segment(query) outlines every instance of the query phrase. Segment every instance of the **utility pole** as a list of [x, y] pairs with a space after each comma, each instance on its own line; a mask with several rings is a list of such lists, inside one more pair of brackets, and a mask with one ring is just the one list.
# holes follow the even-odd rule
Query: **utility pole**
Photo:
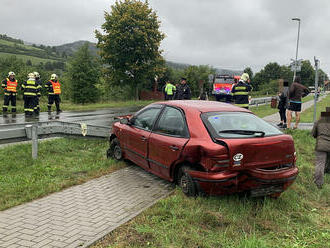
[[313, 121], [315, 124], [316, 120], [316, 112], [317, 100], [318, 84], [318, 73], [319, 65], [320, 61], [314, 56], [315, 68], [315, 87], [314, 104], [314, 112]]
[[296, 55], [294, 65], [294, 69], [295, 67], [294, 71], [293, 82], [296, 76], [296, 74], [298, 63], [298, 49], [299, 43], [300, 29], [300, 25], [301, 19], [299, 18], [292, 18], [293, 21], [298, 21], [298, 33], [297, 40], [296, 51]]

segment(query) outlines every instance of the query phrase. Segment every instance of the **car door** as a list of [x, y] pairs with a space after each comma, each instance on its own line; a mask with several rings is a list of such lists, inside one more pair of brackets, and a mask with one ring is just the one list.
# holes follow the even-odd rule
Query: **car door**
[[155, 105], [148, 108], [144, 109], [135, 116], [132, 117], [131, 121], [131, 125], [128, 127], [125, 139], [125, 147], [126, 153], [127, 158], [135, 163], [140, 166], [146, 169], [149, 169], [147, 159], [148, 145], [148, 141], [151, 131], [156, 120], [161, 110], [162, 105]]
[[157, 122], [151, 135], [149, 139], [149, 150], [148, 159], [152, 172], [166, 179], [170, 179], [170, 167], [173, 163], [179, 159], [182, 150], [189, 139], [189, 133], [185, 117], [183, 111], [180, 109], [168, 106], [166, 106], [163, 111]]

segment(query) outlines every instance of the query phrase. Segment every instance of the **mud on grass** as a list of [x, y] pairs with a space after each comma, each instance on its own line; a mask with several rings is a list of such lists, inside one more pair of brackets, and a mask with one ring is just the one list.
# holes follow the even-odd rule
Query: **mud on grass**
[[173, 194], [159, 202], [126, 224], [115, 230], [94, 246], [94, 248], [113, 247], [213, 247], [231, 248], [278, 247], [290, 248], [294, 247], [305, 248], [325, 248], [330, 242], [330, 176], [328, 175], [323, 189], [319, 190], [313, 183], [312, 177], [314, 166], [314, 149], [315, 141], [308, 131], [295, 130], [289, 132], [294, 136], [298, 159], [297, 163], [300, 173], [295, 183], [278, 199], [264, 198], [258, 199], [240, 195], [235, 195], [216, 197], [207, 197], [187, 198], [178, 187]]
[[107, 174], [124, 167], [125, 163], [112, 160], [106, 158], [106, 151], [109, 143], [105, 140], [67, 138], [55, 139], [57, 140], [39, 142], [39, 150], [38, 159], [34, 160], [31, 157], [31, 144], [24, 144], [8, 146], [0, 149], [0, 210], [2, 210], [30, 201], [71, 186], [83, 183], [91, 179]]

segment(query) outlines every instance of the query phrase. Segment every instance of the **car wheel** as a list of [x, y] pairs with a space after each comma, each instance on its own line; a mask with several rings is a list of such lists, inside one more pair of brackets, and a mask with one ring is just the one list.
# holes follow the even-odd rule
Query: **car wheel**
[[187, 172], [187, 170], [191, 170], [191, 168], [187, 166], [184, 166], [179, 169], [178, 178], [178, 184], [181, 188], [185, 195], [186, 194], [188, 196], [196, 196], [197, 192], [196, 191], [196, 187], [191, 177]]
[[119, 140], [116, 138], [115, 138], [111, 141], [109, 149], [107, 151], [107, 158], [113, 157], [114, 158], [117, 160], [121, 160], [123, 155], [122, 152], [122, 150], [120, 146]]

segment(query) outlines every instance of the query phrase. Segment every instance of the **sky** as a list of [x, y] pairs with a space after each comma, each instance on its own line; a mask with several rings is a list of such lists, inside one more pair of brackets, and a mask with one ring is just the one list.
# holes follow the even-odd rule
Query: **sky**
[[[298, 22], [290, 19], [297, 17], [301, 19], [298, 59], [310, 60], [313, 64], [314, 55], [320, 60], [320, 68], [330, 75], [330, 24], [330, 0], [184, 0], [149, 0], [149, 4], [157, 14], [161, 23], [161, 29], [166, 36], [161, 45], [165, 59], [174, 62], [198, 65], [204, 64], [222, 68], [240, 70], [250, 66], [254, 72], [260, 71], [268, 62], [276, 62], [282, 65], [288, 65], [291, 59], [295, 59], [298, 28]], [[80, 40], [86, 40], [96, 42], [94, 31], [96, 29], [101, 30], [101, 26], [104, 22], [104, 11], [110, 12], [110, 6], [116, 1], [112, 0], [59, 0], [55, 1], [47, 0], [0, 0], [0, 34], [5, 34], [32, 43], [48, 45], [59, 45]]]

